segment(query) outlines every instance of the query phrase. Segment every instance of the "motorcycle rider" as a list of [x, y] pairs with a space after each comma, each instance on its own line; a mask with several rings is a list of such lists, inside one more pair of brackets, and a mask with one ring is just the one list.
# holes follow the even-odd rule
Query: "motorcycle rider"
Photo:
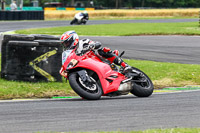
[[[126, 72], [130, 71], [131, 67], [127, 64], [118, 56], [119, 52], [118, 50], [113, 51], [113, 52], [107, 47], [101, 47], [101, 43], [96, 41], [91, 41], [93, 40], [87, 39], [79, 40], [78, 34], [74, 31], [68, 31], [64, 33], [63, 33], [60, 39], [63, 47], [64, 52], [68, 50], [72, 50], [76, 48], [76, 54], [81, 56], [82, 55], [86, 52], [92, 49], [97, 49], [99, 55], [104, 58], [110, 61], [110, 63], [114, 63], [123, 67], [123, 74], [128, 73]], [[62, 66], [60, 70], [60, 74], [63, 76], [66, 76], [67, 74], [67, 73]], [[64, 53], [62, 59], [65, 56]]]
[[[84, 20], [83, 23], [85, 24], [88, 19], [89, 21], [89, 16], [87, 11], [83, 11], [85, 12], [80, 12], [76, 14], [75, 13], [75, 18], [79, 24], [80, 23], [81, 23], [82, 20]], [[72, 22], [69, 24], [74, 24]]]

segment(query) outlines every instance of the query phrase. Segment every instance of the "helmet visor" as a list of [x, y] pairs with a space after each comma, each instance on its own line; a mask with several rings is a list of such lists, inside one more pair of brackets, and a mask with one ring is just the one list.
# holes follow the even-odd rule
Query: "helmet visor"
[[65, 50], [66, 48], [66, 50], [72, 48], [73, 44], [73, 39], [71, 37], [71, 39], [67, 41], [67, 40], [62, 43], [62, 44]]

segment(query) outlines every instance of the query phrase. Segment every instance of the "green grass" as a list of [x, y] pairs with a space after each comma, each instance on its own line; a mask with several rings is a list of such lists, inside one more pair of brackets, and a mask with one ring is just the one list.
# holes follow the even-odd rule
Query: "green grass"
[[0, 99], [8, 99], [27, 98], [49, 98], [55, 96], [74, 96], [75, 94], [71, 89], [68, 83], [64, 82], [63, 83], [55, 82], [48, 82], [50, 83], [42, 82], [35, 83], [16, 81], [9, 81], [2, 79], [0, 79]]
[[171, 129], [154, 129], [150, 130], [152, 129], [148, 130], [135, 132], [132, 133], [200, 133], [200, 128], [173, 128]]
[[[142, 131], [128, 131], [130, 132], [117, 131], [101, 132], [77, 132], [80, 133], [200, 133], [200, 128], [172, 128], [170, 129], [150, 129]], [[58, 132], [50, 132], [53, 133], [60, 133]], [[70, 133], [68, 132], [61, 132], [64, 133]], [[41, 132], [36, 132], [39, 133]]]
[[[183, 64], [173, 63], [167, 63], [150, 61], [130, 60], [124, 60], [130, 65], [138, 68], [145, 72], [153, 81], [155, 86], [155, 88], [162, 88], [168, 86], [177, 86], [192, 85], [196, 85], [200, 83], [200, 65]], [[65, 82], [41, 82], [35, 83], [25, 82], [13, 81], [9, 81], [2, 79], [0, 79], [0, 99], [24, 98], [49, 98], [53, 96], [69, 96], [76, 95], [72, 90], [68, 82], [64, 81]]]
[[152, 80], [154, 82], [155, 88], [161, 88], [171, 86], [178, 87], [188, 85], [195, 85], [200, 84], [200, 65], [188, 64], [170, 63], [158, 62], [150, 61], [132, 60], [125, 60], [126, 62], [132, 66], [134, 66], [144, 71]]
[[[111, 36], [115, 35], [116, 36], [123, 36], [134, 35], [153, 34], [157, 35], [160, 34], [172, 34], [195, 35], [200, 35], [200, 29], [197, 22], [188, 22], [186, 23], [136, 23], [116, 24], [94, 25], [87, 25], [64, 27], [47, 28], [37, 29], [32, 29], [22, 30], [16, 31], [16, 33], [25, 34], [49, 34], [60, 35], [66, 31], [71, 30], [76, 30], [79, 35], [94, 35]], [[200, 84], [200, 65], [185, 64], [171, 63], [167, 63], [150, 61], [128, 60], [124, 60], [130, 65], [136, 67], [140, 69], [146, 73], [152, 80], [154, 84], [156, 89], [166, 87], [181, 87], [187, 85], [196, 85]], [[40, 97], [38, 98], [47, 97], [51, 97], [57, 95], [62, 96], [66, 96], [75, 95], [67, 82], [60, 83], [54, 83], [56, 82], [48, 83], [31, 83], [27, 82], [7, 81], [0, 78], [0, 99], [21, 98]]]
[[182, 23], [183, 22], [179, 23], [129, 23], [111, 24], [91, 25], [68, 26], [64, 27], [44, 28], [35, 29], [17, 30], [16, 33], [21, 34], [45, 34], [56, 35], [60, 35], [66, 31], [70, 30], [74, 30], [80, 35], [84, 35], [103, 36], [122, 36], [141, 35], [200, 35], [200, 29], [198, 26], [198, 22], [188, 22]]

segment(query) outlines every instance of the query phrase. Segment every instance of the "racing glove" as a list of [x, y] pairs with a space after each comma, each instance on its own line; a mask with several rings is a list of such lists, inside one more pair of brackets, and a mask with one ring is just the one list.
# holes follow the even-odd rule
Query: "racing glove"
[[90, 43], [89, 41], [89, 49], [94, 49], [92, 50], [96, 49], [99, 49], [101, 47], [101, 43], [99, 42], [95, 42], [91, 41]]

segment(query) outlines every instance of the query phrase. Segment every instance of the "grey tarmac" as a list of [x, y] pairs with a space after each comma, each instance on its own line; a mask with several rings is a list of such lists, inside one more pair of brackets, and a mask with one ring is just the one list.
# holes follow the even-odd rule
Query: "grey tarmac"
[[[70, 21], [68, 20], [64, 21], [0, 21], [0, 32], [10, 31], [15, 30], [31, 28], [36, 28], [51, 27], [66, 26], [70, 26]], [[89, 20], [87, 24], [87, 25], [102, 24], [120, 23], [163, 23], [186, 22], [198, 22], [198, 19], [192, 18], [194, 19], [154, 19], [130, 20]]]
[[[200, 40], [200, 36], [130, 36], [126, 37], [125, 35], [121, 37], [80, 37], [83, 38], [88, 38], [102, 42], [103, 46], [109, 47], [113, 50], [118, 49], [121, 51], [127, 51], [123, 58], [134, 59], [145, 60], [149, 60], [165, 62], [172, 62], [188, 64], [200, 64], [200, 57], [199, 59], [200, 53], [199, 54], [200, 46], [199, 44]], [[70, 26], [69, 23], [71, 21], [5, 21], [7, 22], [2, 21], [0, 24], [1, 25], [0, 32], [10, 31], [13, 30], [39, 27], [45, 27], [66, 26]], [[88, 21], [88, 24], [98, 24], [121, 23], [164, 23], [169, 22], [173, 23], [184, 22], [197, 22], [199, 19], [152, 19], [154, 20], [148, 19], [144, 19], [142, 20], [92, 20]], [[1, 45], [0, 48], [1, 50]]]
[[94, 101], [90, 101], [84, 100], [80, 98], [70, 99], [49, 100], [41, 101], [32, 101], [10, 102], [0, 102], [0, 132], [5, 133], [19, 133], [44, 132], [64, 132], [71, 131], [75, 132], [82, 131], [80, 132], [93, 131], [124, 131], [141, 130], [159, 128], [179, 128], [183, 127], [188, 128], [195, 127], [199, 127], [200, 123], [200, 96], [200, 91], [193, 91], [185, 93], [167, 93], [158, 95], [157, 96], [155, 92], [151, 97], [145, 98], [141, 98], [135, 97], [131, 95], [126, 96], [114, 97], [113, 98], [105, 97], [100, 100]]
[[103, 46], [109, 47], [112, 50], [118, 49], [120, 52], [125, 51], [123, 58], [130, 59], [145, 60], [149, 60], [163, 62], [181, 63], [184, 64], [200, 64], [200, 46], [199, 44], [200, 40], [200, 36], [173, 36], [170, 35], [166, 36], [123, 36], [117, 37], [119, 36], [111, 37], [95, 37], [85, 36], [80, 38], [89, 38], [93, 40], [96, 40], [101, 42]]

